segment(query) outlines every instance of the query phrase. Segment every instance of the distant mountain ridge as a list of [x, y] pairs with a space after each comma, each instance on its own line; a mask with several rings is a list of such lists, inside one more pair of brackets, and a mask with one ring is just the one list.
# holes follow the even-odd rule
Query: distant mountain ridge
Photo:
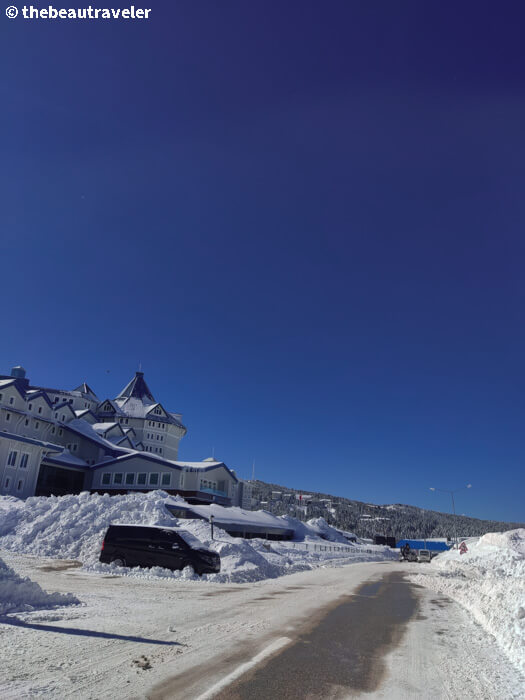
[[415, 506], [400, 504], [377, 505], [317, 492], [307, 492], [257, 480], [252, 482], [253, 490], [253, 509], [265, 509], [277, 515], [288, 514], [303, 520], [321, 516], [330, 524], [340, 529], [354, 532], [357, 536], [370, 538], [379, 535], [393, 536], [399, 539], [406, 537], [415, 538], [448, 537], [452, 540], [456, 531], [458, 536], [469, 537], [480, 536], [489, 532], [500, 532], [525, 527], [525, 523], [505, 522], [478, 519], [465, 516], [422, 509]]

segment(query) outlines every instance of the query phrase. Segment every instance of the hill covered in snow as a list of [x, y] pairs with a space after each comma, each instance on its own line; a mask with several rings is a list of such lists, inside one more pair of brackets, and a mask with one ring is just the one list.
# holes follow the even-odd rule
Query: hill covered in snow
[[397, 539], [406, 538], [453, 538], [455, 525], [459, 537], [477, 537], [490, 532], [501, 532], [525, 527], [525, 523], [503, 522], [477, 519], [459, 515], [454, 518], [452, 514], [422, 509], [415, 506], [400, 504], [375, 505], [328, 494], [303, 491], [261, 481], [253, 481], [254, 509], [263, 508], [277, 515], [290, 515], [301, 520], [322, 517], [331, 525], [340, 529], [355, 532], [359, 537], [370, 538], [376, 535], [393, 536]]

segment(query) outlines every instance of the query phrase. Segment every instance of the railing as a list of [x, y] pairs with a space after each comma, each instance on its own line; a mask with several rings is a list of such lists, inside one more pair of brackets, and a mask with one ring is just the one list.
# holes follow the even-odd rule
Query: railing
[[373, 550], [359, 545], [354, 546], [350, 546], [335, 544], [326, 545], [322, 544], [287, 542], [280, 541], [275, 543], [288, 548], [297, 549], [301, 549], [310, 551], [329, 552], [339, 552], [347, 554], [363, 553], [373, 553]]
[[198, 491], [211, 494], [214, 495], [223, 496], [221, 497], [226, 497], [229, 495], [224, 491], [216, 490], [211, 488], [199, 487]]

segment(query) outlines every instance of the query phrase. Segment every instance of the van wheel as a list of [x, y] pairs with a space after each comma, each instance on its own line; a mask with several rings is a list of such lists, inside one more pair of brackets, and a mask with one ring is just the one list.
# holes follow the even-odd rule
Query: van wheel
[[111, 560], [111, 563], [117, 566], [122, 567], [126, 567], [126, 562], [124, 558], [120, 556], [117, 556]]

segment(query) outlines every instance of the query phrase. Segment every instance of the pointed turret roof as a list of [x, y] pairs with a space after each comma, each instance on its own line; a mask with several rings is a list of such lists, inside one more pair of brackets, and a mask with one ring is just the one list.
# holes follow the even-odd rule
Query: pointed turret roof
[[116, 398], [116, 400], [126, 398], [130, 398], [132, 397], [137, 398], [143, 401], [145, 399], [152, 402], [156, 402], [144, 378], [144, 373], [140, 371], [137, 371], [134, 377], [119, 394]]
[[74, 391], [79, 391], [83, 393], [88, 395], [92, 395], [97, 401], [99, 399], [98, 398], [94, 391], [92, 390], [86, 382], [83, 382], [83, 383], [74, 389]]

